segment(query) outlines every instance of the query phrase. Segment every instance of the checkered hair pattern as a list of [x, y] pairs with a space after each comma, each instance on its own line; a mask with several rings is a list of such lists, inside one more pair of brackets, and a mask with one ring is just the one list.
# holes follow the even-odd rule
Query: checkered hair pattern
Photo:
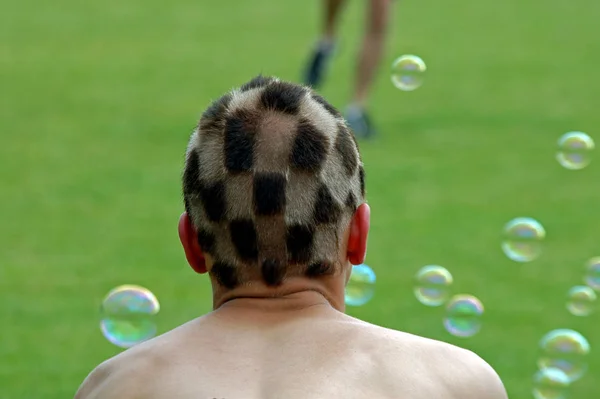
[[199, 246], [215, 261], [210, 272], [220, 285], [230, 289], [257, 279], [271, 286], [278, 286], [288, 277], [302, 276], [315, 277], [333, 274], [337, 271], [340, 240], [356, 209], [365, 200], [364, 171], [357, 144], [344, 119], [336, 109], [309, 88], [270, 77], [258, 76], [238, 89], [233, 90], [214, 102], [204, 113], [189, 142], [183, 179], [185, 207], [198, 234]]

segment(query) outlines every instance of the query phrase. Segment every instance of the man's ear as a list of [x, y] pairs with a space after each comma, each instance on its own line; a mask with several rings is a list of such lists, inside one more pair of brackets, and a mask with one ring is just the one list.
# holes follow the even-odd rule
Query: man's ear
[[347, 249], [347, 258], [352, 265], [358, 265], [363, 263], [366, 257], [368, 233], [370, 228], [370, 208], [368, 204], [363, 203], [357, 209], [352, 219], [351, 223]]
[[198, 242], [198, 236], [187, 213], [185, 212], [180, 217], [178, 227], [179, 235], [185, 254], [187, 260], [192, 269], [198, 273], [202, 274], [207, 272], [205, 256]]

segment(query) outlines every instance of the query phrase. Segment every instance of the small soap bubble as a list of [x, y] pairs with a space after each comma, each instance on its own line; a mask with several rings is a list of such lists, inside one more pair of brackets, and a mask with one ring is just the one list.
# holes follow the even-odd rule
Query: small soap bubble
[[586, 273], [584, 281], [588, 286], [597, 291], [600, 292], [600, 257], [594, 257], [587, 262], [586, 269]]
[[444, 267], [437, 265], [429, 265], [421, 268], [418, 272], [415, 279], [416, 283], [414, 293], [418, 301], [427, 306], [440, 306], [447, 302], [450, 294], [450, 287], [453, 282], [453, 278], [450, 272]]
[[426, 70], [426, 65], [422, 59], [415, 55], [403, 55], [395, 60], [392, 65], [392, 73], [391, 80], [395, 87], [403, 91], [411, 91], [415, 90], [421, 86], [423, 82], [423, 76]]
[[558, 329], [550, 332], [543, 337], [540, 342], [541, 356], [538, 361], [538, 365], [540, 369], [556, 368], [562, 370], [571, 382], [578, 380], [586, 373], [588, 367], [586, 358], [590, 351], [590, 345], [586, 338], [580, 333], [576, 331], [568, 329]]
[[533, 394], [535, 399], [565, 399], [570, 385], [569, 377], [561, 369], [553, 368], [548, 368], [538, 371], [534, 376], [534, 385]]
[[568, 293], [567, 308], [570, 313], [576, 316], [589, 316], [595, 309], [597, 296], [593, 289], [587, 286], [575, 286], [570, 289]]
[[556, 157], [561, 166], [567, 169], [574, 170], [584, 169], [591, 161], [591, 157], [592, 151], [595, 147], [594, 141], [585, 133], [576, 131], [572, 131], [561, 136], [558, 142], [558, 151]]
[[448, 303], [446, 309], [446, 315], [444, 319], [444, 326], [449, 333], [458, 337], [470, 337], [478, 333], [481, 328], [481, 320], [484, 310], [483, 305], [479, 299], [471, 295], [455, 295]]
[[367, 264], [362, 264], [353, 266], [350, 278], [345, 290], [345, 304], [352, 306], [362, 306], [371, 300], [374, 295], [376, 276], [373, 270]]
[[154, 319], [160, 308], [159, 303], [157, 299], [152, 292], [145, 288], [135, 285], [122, 285], [111, 290], [104, 299], [101, 307], [102, 319], [100, 323], [101, 330], [106, 339], [115, 345], [125, 349], [147, 340], [155, 336], [157, 329], [156, 324]]
[[526, 217], [520, 217], [512, 220], [504, 226], [504, 240], [501, 246], [503, 251], [508, 258], [517, 262], [529, 262], [535, 260], [541, 253], [542, 248], [541, 243], [545, 237], [546, 233], [543, 227], [539, 222], [532, 218]]

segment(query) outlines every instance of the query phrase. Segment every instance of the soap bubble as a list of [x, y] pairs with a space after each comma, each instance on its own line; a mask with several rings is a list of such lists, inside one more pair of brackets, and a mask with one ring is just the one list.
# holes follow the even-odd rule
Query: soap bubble
[[558, 146], [559, 148], [556, 157], [561, 166], [571, 170], [577, 170], [585, 168], [591, 161], [591, 153], [595, 146], [594, 141], [586, 134], [582, 132], [574, 131], [565, 134], [559, 139]]
[[143, 287], [132, 285], [122, 285], [111, 290], [103, 300], [101, 309], [102, 315], [102, 319], [100, 325], [103, 335], [112, 343], [117, 346], [124, 348], [128, 348], [155, 336], [157, 329], [154, 318], [159, 311], [160, 307], [157, 299], [152, 292]]
[[537, 372], [534, 377], [534, 385], [533, 394], [535, 399], [565, 399], [570, 383], [569, 377], [560, 369], [554, 368], [546, 368]]
[[446, 310], [446, 315], [444, 321], [444, 325], [447, 331], [451, 334], [458, 337], [470, 337], [478, 333], [481, 328], [481, 318], [484, 311], [484, 307], [479, 299], [471, 295], [455, 295], [448, 303]]
[[567, 309], [575, 316], [588, 316], [595, 310], [597, 295], [592, 288], [585, 286], [575, 286], [570, 289], [568, 293]]
[[421, 268], [416, 275], [416, 286], [414, 290], [414, 293], [417, 299], [423, 304], [429, 306], [439, 306], [443, 304], [448, 300], [450, 293], [450, 287], [453, 281], [453, 277], [449, 271], [443, 267], [438, 265], [429, 265]]
[[345, 290], [345, 304], [352, 306], [362, 306], [371, 300], [374, 295], [374, 287], [376, 279], [376, 276], [373, 270], [365, 264], [353, 266], [350, 278]]
[[586, 268], [585, 283], [590, 287], [595, 290], [600, 292], [600, 257], [594, 257], [587, 262]]
[[502, 249], [507, 257], [512, 260], [518, 262], [529, 262], [535, 260], [541, 253], [541, 243], [545, 237], [546, 233], [542, 225], [534, 219], [526, 217], [520, 217], [512, 220], [504, 226], [504, 240], [502, 244]]
[[568, 377], [570, 382], [576, 381], [582, 377], [587, 370], [587, 360], [586, 358], [590, 351], [590, 346], [586, 338], [580, 333], [576, 331], [568, 329], [558, 329], [550, 332], [544, 336], [540, 342], [540, 346], [542, 354], [538, 362], [539, 369], [557, 368], [563, 371]]
[[423, 76], [426, 70], [426, 66], [423, 60], [419, 57], [415, 55], [404, 55], [394, 60], [392, 67], [392, 73], [391, 80], [395, 87], [404, 91], [411, 91], [415, 90], [421, 86], [423, 82]]

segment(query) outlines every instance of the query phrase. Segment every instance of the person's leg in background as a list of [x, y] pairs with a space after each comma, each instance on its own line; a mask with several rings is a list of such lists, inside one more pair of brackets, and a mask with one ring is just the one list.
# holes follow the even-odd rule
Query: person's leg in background
[[363, 39], [362, 46], [358, 56], [355, 83], [355, 89], [351, 104], [347, 107], [346, 114], [346, 118], [355, 134], [359, 137], [367, 137], [372, 136], [375, 132], [366, 111], [368, 97], [377, 71], [382, 58], [385, 45], [385, 41], [388, 31], [388, 23], [390, 16], [391, 5], [393, 0], [369, 0], [369, 12], [367, 16], [367, 23], [365, 35]]
[[332, 55], [335, 45], [336, 25], [342, 10], [345, 0], [324, 0], [324, 6], [325, 10], [323, 31], [320, 39], [310, 58], [305, 74], [304, 83], [315, 88], [321, 85], [327, 67], [327, 63]]

